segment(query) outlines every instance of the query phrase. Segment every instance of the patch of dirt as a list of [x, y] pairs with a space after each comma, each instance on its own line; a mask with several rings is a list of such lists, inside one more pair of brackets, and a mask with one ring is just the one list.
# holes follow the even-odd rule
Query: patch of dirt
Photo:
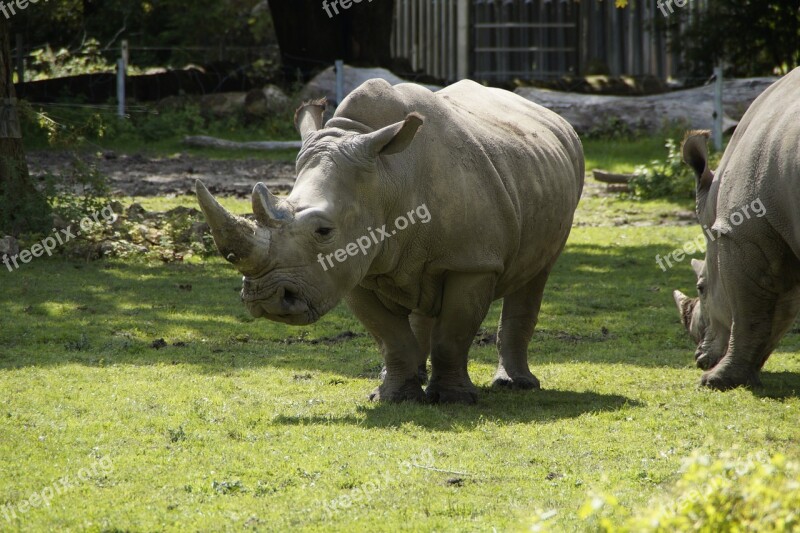
[[[196, 179], [202, 180], [212, 193], [232, 196], [249, 197], [255, 184], [260, 181], [268, 185], [273, 192], [289, 191], [294, 184], [295, 176], [295, 162], [270, 161], [253, 159], [229, 160], [217, 160], [177, 153], [168, 157], [151, 157], [140, 154], [118, 155], [112, 152], [100, 154], [81, 154], [81, 159], [109, 178], [109, 184], [113, 193], [128, 196], [156, 196], [194, 194], [194, 184]], [[31, 176], [38, 177], [48, 174], [67, 174], [73, 163], [74, 155], [68, 152], [43, 150], [28, 152], [27, 158]]]

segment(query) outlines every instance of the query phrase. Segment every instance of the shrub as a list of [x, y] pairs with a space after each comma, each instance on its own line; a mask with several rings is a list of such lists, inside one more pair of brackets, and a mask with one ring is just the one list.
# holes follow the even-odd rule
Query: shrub
[[[634, 171], [634, 177], [629, 184], [635, 196], [642, 199], [669, 198], [695, 198], [695, 177], [691, 168], [682, 161], [680, 144], [674, 137], [666, 140], [667, 157], [662, 160], [652, 160], [649, 164], [637, 166]], [[712, 169], [719, 160], [719, 154], [711, 153], [709, 163]]]
[[[779, 454], [769, 459], [758, 457], [742, 460], [729, 453], [717, 459], [699, 455], [694, 456], [685, 464], [680, 478], [665, 500], [654, 502], [646, 508], [630, 513], [612, 496], [595, 496], [589, 499], [580, 510], [580, 515], [592, 529], [608, 532], [654, 532], [663, 533], [680, 531], [727, 532], [771, 532], [794, 531], [800, 529], [800, 465]], [[533, 527], [541, 529], [542, 521], [553, 515], [544, 513]]]

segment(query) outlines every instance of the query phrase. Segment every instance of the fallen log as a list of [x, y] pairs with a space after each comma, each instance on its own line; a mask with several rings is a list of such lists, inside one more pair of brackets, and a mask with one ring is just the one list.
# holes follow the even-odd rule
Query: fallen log
[[[713, 85], [649, 96], [607, 96], [566, 93], [528, 87], [515, 89], [516, 93], [561, 115], [582, 135], [594, 132], [602, 133], [606, 130], [626, 129], [633, 132], [655, 133], [666, 126], [679, 125], [687, 129], [711, 129], [713, 121]], [[775, 80], [770, 78], [725, 81], [723, 92], [724, 106], [723, 127], [724, 131], [732, 130], [751, 102]]]
[[187, 146], [209, 148], [251, 150], [271, 151], [286, 150], [296, 150], [300, 149], [302, 145], [302, 141], [260, 141], [238, 142], [206, 136], [188, 136], [183, 139], [183, 143]]

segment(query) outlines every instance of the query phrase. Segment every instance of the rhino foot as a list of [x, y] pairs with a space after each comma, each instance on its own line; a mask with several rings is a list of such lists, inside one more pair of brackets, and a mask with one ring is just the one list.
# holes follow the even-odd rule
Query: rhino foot
[[716, 369], [704, 373], [701, 379], [701, 385], [716, 390], [724, 391], [743, 386], [747, 387], [760, 386], [761, 382], [758, 373], [738, 373], [726, 372]]
[[704, 370], [710, 370], [717, 366], [717, 365], [723, 357], [720, 356], [702, 352], [698, 351], [695, 355], [695, 359], [697, 367]]
[[[421, 384], [425, 386], [428, 382], [427, 368], [426, 364], [423, 364], [418, 367], [418, 372], [417, 374]], [[383, 381], [384, 381], [387, 375], [387, 369], [384, 365], [378, 377]]]
[[511, 376], [503, 369], [498, 370], [491, 385], [493, 388], [513, 390], [539, 390], [541, 387], [539, 380], [529, 371]]
[[477, 403], [477, 390], [471, 383], [467, 384], [450, 385], [440, 382], [433, 382], [426, 388], [426, 396], [429, 402], [434, 403], [448, 403], [473, 404]]
[[407, 380], [398, 386], [392, 386], [384, 382], [369, 395], [370, 401], [384, 401], [394, 403], [399, 403], [409, 401], [422, 403], [426, 401], [426, 397], [423, 391], [418, 376]]

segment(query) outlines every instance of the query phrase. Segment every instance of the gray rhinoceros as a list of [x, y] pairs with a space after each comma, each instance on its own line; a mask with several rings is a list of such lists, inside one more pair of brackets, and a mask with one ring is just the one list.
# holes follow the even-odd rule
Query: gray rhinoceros
[[[529, 370], [526, 351], [537, 320], [546, 281], [567, 240], [584, 181], [584, 160], [581, 142], [570, 125], [554, 113], [509, 92], [462, 81], [436, 93], [413, 84], [390, 85], [382, 80], [369, 80], [350, 94], [323, 128], [324, 102], [311, 102], [299, 107], [294, 120], [304, 142], [296, 161], [297, 181], [288, 197], [279, 200], [260, 182], [253, 190], [252, 201], [256, 223], [227, 213], [198, 181], [197, 194], [220, 253], [244, 275], [241, 298], [252, 316], [297, 325], [313, 323], [343, 300], [379, 343], [385, 362], [384, 382], [369, 396], [374, 400], [422, 400], [475, 403], [476, 390], [467, 372], [468, 350], [493, 300], [505, 298], [498, 334], [499, 365], [493, 385], [522, 389], [539, 388], [539, 382]], [[432, 371], [425, 395], [422, 389], [426, 359], [430, 352]]]
[[710, 388], [723, 389], [759, 383], [760, 370], [782, 337], [791, 326], [800, 308], [800, 69], [796, 69], [761, 94], [745, 114], [725, 152], [716, 173], [708, 168], [706, 147], [708, 132], [689, 132], [683, 146], [683, 158], [697, 174], [697, 216], [706, 236], [707, 248], [705, 261], [693, 261], [699, 298], [689, 298], [679, 291], [673, 293], [685, 327], [698, 345], [695, 356], [698, 366], [706, 370], [701, 382]]

